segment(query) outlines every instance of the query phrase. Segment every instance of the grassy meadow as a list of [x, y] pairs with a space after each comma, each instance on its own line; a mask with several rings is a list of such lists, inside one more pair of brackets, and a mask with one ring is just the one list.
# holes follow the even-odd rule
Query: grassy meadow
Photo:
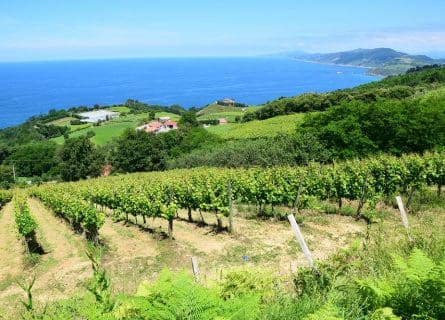
[[297, 126], [302, 121], [304, 114], [294, 114], [292, 115], [279, 116], [265, 120], [256, 120], [244, 123], [230, 123], [226, 125], [213, 126], [207, 129], [209, 132], [214, 134], [225, 140], [251, 139], [252, 138], [267, 137], [274, 136], [280, 133], [285, 133], [285, 134], [294, 132]]

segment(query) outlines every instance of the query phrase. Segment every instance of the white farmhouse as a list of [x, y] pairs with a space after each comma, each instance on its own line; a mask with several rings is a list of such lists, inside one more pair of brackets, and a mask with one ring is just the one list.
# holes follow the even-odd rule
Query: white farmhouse
[[105, 121], [113, 119], [119, 117], [119, 113], [105, 110], [96, 110], [94, 111], [79, 113], [78, 115], [83, 118], [79, 120], [82, 122], [89, 123], [97, 123], [101, 121]]

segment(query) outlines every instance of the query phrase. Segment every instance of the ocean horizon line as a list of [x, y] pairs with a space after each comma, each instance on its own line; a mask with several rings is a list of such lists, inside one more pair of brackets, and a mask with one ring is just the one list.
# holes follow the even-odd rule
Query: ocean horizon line
[[159, 60], [166, 59], [164, 60], [177, 59], [219, 59], [244, 58], [249, 59], [253, 58], [266, 59], [291, 59], [290, 57], [262, 55], [219, 55], [217, 56], [207, 55], [205, 56], [167, 56], [127, 57], [110, 57], [72, 58], [49, 59], [23, 60], [0, 60], [0, 64], [38, 63], [45, 62], [72, 62], [95, 61], [117, 61], [140, 60], [149, 60], [154, 59]]

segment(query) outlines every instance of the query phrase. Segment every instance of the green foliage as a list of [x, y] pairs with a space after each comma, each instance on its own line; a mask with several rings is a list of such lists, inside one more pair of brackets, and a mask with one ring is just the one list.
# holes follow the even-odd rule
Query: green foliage
[[142, 131], [128, 130], [115, 143], [110, 146], [110, 162], [116, 170], [124, 172], [149, 171], [163, 170], [166, 166], [166, 162], [169, 157], [173, 158], [197, 149], [220, 142], [218, 138], [207, 132], [204, 128], [198, 127], [187, 126], [177, 130], [172, 130], [168, 132], [159, 134], [148, 134]]
[[261, 272], [256, 270], [252, 270], [242, 269], [244, 270], [232, 271], [226, 274], [225, 274], [219, 285], [220, 287], [220, 294], [223, 299], [229, 299], [249, 295], [256, 295], [263, 301], [270, 301], [274, 296], [277, 283], [275, 277], [274, 278], [270, 272]]
[[326, 320], [344, 320], [344, 318], [339, 316], [339, 310], [334, 306], [330, 304], [328, 304], [316, 311], [317, 312], [311, 314], [304, 318], [304, 320], [317, 320], [321, 319]]
[[97, 304], [99, 304], [104, 312], [108, 312], [114, 309], [115, 303], [111, 295], [110, 290], [110, 280], [105, 271], [100, 265], [100, 261], [102, 253], [100, 249], [96, 248], [92, 248], [87, 252], [87, 256], [91, 263], [93, 271], [93, 279], [91, 283], [87, 288], [94, 296]]
[[70, 120], [70, 125], [73, 126], [77, 125], [81, 125], [84, 123], [79, 119], [72, 119], [74, 120]]
[[4, 190], [0, 190], [0, 209], [7, 203], [12, 200], [12, 193], [9, 191]]
[[111, 163], [117, 170], [126, 172], [147, 171], [158, 170], [164, 168], [166, 155], [161, 145], [159, 136], [154, 134], [148, 134], [142, 131], [137, 131], [133, 129], [128, 129], [115, 143], [111, 152]]
[[33, 316], [34, 306], [32, 290], [36, 280], [36, 279], [35, 275], [30, 282], [26, 284], [27, 283], [22, 283], [18, 282], [18, 284], [26, 294], [27, 300], [25, 301], [21, 300], [22, 305], [24, 306], [28, 315]]
[[15, 208], [14, 213], [15, 221], [18, 233], [23, 242], [28, 259], [31, 263], [35, 262], [37, 256], [33, 256], [33, 254], [40, 254], [44, 253], [43, 249], [40, 246], [36, 238], [36, 231], [38, 227], [37, 223], [32, 216], [26, 201], [25, 195], [18, 191], [15, 192], [14, 199]]
[[66, 140], [59, 153], [59, 161], [60, 173], [63, 180], [68, 181], [75, 181], [80, 179], [84, 179], [88, 177], [95, 177], [100, 175], [102, 167], [104, 164], [104, 157], [88, 138], [83, 136], [76, 138], [70, 138]]
[[96, 134], [94, 131], [90, 130], [89, 130], [86, 135], [88, 137], [86, 138], [91, 138], [95, 136]]
[[172, 159], [168, 163], [168, 168], [187, 168], [204, 166], [227, 167], [243, 167], [260, 166], [264, 167], [280, 165], [288, 165], [305, 164], [311, 161], [325, 162], [330, 158], [329, 154], [322, 144], [313, 135], [307, 134], [301, 134], [296, 136], [286, 135], [279, 135], [274, 137], [251, 140], [242, 140], [216, 144], [207, 148], [199, 149]]
[[12, 146], [20, 144], [26, 144], [31, 142], [48, 140], [48, 139], [56, 137], [61, 136], [68, 131], [68, 128], [45, 123], [45, 120], [39, 117], [35, 117], [28, 120], [24, 123], [18, 126], [0, 129], [0, 143]]
[[57, 145], [52, 142], [46, 141], [44, 142], [36, 142], [24, 145], [20, 145], [16, 146], [11, 149], [11, 154], [7, 159], [15, 163], [15, 167], [17, 176], [28, 177], [47, 175], [57, 175], [57, 158], [56, 160]]
[[360, 88], [378, 88], [389, 87], [399, 85], [414, 87], [425, 86], [444, 83], [445, 81], [445, 66], [436, 66], [421, 68], [417, 70], [410, 70], [405, 74], [400, 76], [396, 76], [388, 77], [378, 82], [367, 84], [360, 86]]
[[183, 113], [178, 123], [179, 126], [184, 127], [197, 127], [200, 125], [197, 119], [196, 114], [195, 112], [191, 111], [187, 111]]
[[218, 294], [216, 289], [204, 287], [195, 282], [193, 278], [183, 273], [174, 275], [167, 271], [163, 271], [156, 282], [151, 285], [147, 283], [142, 284], [138, 290], [137, 294], [138, 298], [130, 299], [123, 302], [113, 313], [118, 319], [206, 319], [210, 320], [213, 319], [256, 319], [259, 314], [259, 300], [254, 296], [248, 296], [234, 297], [230, 299], [222, 299]]
[[376, 279], [368, 278], [356, 281], [358, 291], [365, 306], [371, 311], [386, 307], [391, 307], [395, 314], [405, 319], [443, 319], [445, 316], [445, 260], [439, 263], [435, 263], [420, 250], [414, 249], [411, 255], [406, 260], [398, 256], [394, 257], [394, 271], [389, 274], [385, 277]]
[[14, 184], [15, 180], [14, 182], [13, 170], [12, 165], [0, 165], [0, 189], [7, 189], [11, 187]]
[[85, 230], [87, 239], [97, 246], [99, 243], [99, 230], [105, 222], [105, 218], [103, 213], [98, 211], [89, 203], [76, 196], [76, 193], [64, 190], [60, 190], [57, 193], [43, 189], [32, 189], [29, 194], [38, 198], [47, 206], [53, 210], [55, 214], [63, 218], [68, 221], [76, 232], [81, 233]]
[[145, 103], [132, 99], [128, 99], [125, 103], [124, 107], [125, 107], [130, 110], [130, 112], [135, 114], [148, 113], [153, 111], [156, 112], [166, 112], [175, 114], [180, 115], [187, 110], [178, 105], [164, 106], [156, 105], [152, 105]]
[[203, 149], [211, 146], [218, 145], [221, 141], [217, 136], [210, 133], [205, 129], [201, 127], [187, 127], [187, 128], [168, 132], [167, 134], [160, 134], [159, 137], [163, 144], [166, 153], [168, 153], [170, 158], [175, 158], [193, 151]]
[[379, 81], [349, 89], [344, 89], [322, 94], [306, 93], [295, 97], [285, 98], [285, 97], [269, 102], [253, 113], [246, 114], [243, 118], [243, 121], [250, 121], [256, 119], [266, 119], [280, 115], [295, 113], [305, 113], [315, 111], [323, 111], [328, 109], [333, 106], [353, 104], [358, 102], [365, 103], [371, 103], [379, 100], [396, 101], [411, 98], [424, 91], [433, 89], [445, 83], [445, 67], [441, 66], [433, 68], [428, 68], [408, 73], [404, 75], [389, 77]]
[[395, 316], [392, 309], [385, 307], [387, 308], [383, 308], [375, 310], [370, 317], [370, 320], [401, 320], [401, 317]]
[[[425, 228], [423, 219], [413, 226], [415, 235], [422, 230], [416, 237], [416, 244], [420, 238], [431, 238], [441, 245], [441, 251], [429, 258], [432, 246], [427, 246], [424, 251], [418, 249], [410, 250], [407, 240], [395, 235], [388, 238], [381, 231], [382, 224], [374, 225], [375, 231], [370, 225], [368, 237], [357, 241], [348, 249], [343, 249], [317, 265], [319, 272], [314, 272], [309, 269], [300, 270], [295, 277], [295, 289], [280, 286], [281, 281], [287, 280], [264, 271], [242, 270], [228, 273], [221, 281], [205, 284], [198, 282], [191, 276], [184, 272], [174, 273], [164, 270], [154, 283], [143, 282], [135, 295], [123, 295], [111, 297], [112, 307], [104, 309], [102, 303], [103, 299], [88, 295], [50, 304], [40, 314], [34, 306], [34, 317], [41, 319], [117, 319], [121, 320], [132, 319], [187, 319], [292, 320], [297, 319], [314, 320], [322, 319], [339, 320], [343, 319], [352, 320], [360, 319], [379, 320], [420, 319], [443, 319], [445, 304], [445, 258], [444, 243], [445, 236], [439, 226], [435, 229]], [[108, 290], [108, 282], [103, 281], [103, 269], [99, 268], [97, 287]], [[431, 214], [432, 223], [442, 223], [442, 216]], [[99, 296], [102, 297], [103, 290], [99, 290]]]
[[[33, 192], [57, 212], [68, 218], [75, 225], [81, 221], [88, 227], [88, 214], [92, 209], [93, 227], [99, 221], [90, 205], [94, 203], [113, 209], [118, 214], [125, 215], [128, 221], [128, 215], [147, 217], [162, 217], [172, 222], [172, 218], [179, 209], [192, 209], [215, 213], [220, 227], [222, 215], [227, 215], [229, 206], [227, 187], [230, 180], [232, 188], [232, 200], [244, 204], [255, 205], [259, 210], [259, 216], [263, 215], [266, 207], [292, 206], [299, 191], [299, 208], [309, 208], [316, 201], [328, 201], [334, 199], [340, 203], [344, 199], [360, 202], [355, 213], [356, 218], [362, 218], [369, 223], [380, 217], [376, 209], [378, 202], [393, 196], [395, 192], [405, 192], [414, 188], [436, 185], [443, 183], [445, 159], [442, 152], [424, 154], [423, 156], [408, 155], [397, 158], [392, 156], [380, 156], [360, 161], [356, 160], [337, 163], [333, 166], [314, 163], [301, 167], [283, 167], [236, 169], [203, 168], [184, 170], [173, 170], [160, 173], [150, 173], [111, 177], [74, 184], [64, 184], [41, 186]], [[351, 214], [351, 208], [337, 211], [343, 214]], [[84, 201], [73, 200], [71, 196], [76, 196]], [[367, 213], [358, 211], [366, 206]], [[78, 212], [77, 207], [83, 208], [83, 212]], [[71, 212], [69, 204], [75, 207]], [[57, 198], [51, 194], [59, 194]]]
[[93, 297], [87, 296], [80, 297], [73, 297], [68, 300], [54, 303], [46, 307], [45, 310], [39, 313], [34, 312], [35, 316], [28, 319], [56, 320], [77, 319], [100, 320], [111, 320], [120, 319], [113, 316], [109, 313], [104, 313], [102, 306], [96, 303]]
[[18, 232], [20, 236], [26, 239], [31, 238], [35, 236], [35, 231], [37, 228], [37, 224], [32, 217], [28, 207], [26, 203], [26, 199], [22, 196], [18, 195], [15, 198], [15, 221], [17, 226]]
[[145, 298], [146, 307], [143, 317], [149, 319], [214, 319], [218, 314], [219, 300], [216, 292], [206, 289], [195, 283], [194, 279], [183, 273], [176, 276], [167, 271], [163, 271], [154, 285], [142, 284], [138, 290], [137, 295]]
[[423, 152], [445, 144], [445, 132], [443, 128], [445, 121], [445, 105], [442, 92], [414, 100], [394, 101], [382, 100], [372, 103], [356, 103], [344, 104], [333, 107], [324, 112], [307, 116], [301, 126], [299, 130], [303, 132], [308, 132], [314, 135], [327, 146], [336, 158], [362, 157], [377, 152], [388, 152], [398, 154], [410, 152]]
[[296, 127], [303, 120], [303, 114], [293, 114], [291, 115], [279, 116], [264, 120], [265, 121], [255, 121], [240, 123], [231, 123], [224, 125], [213, 126], [207, 129], [209, 132], [214, 134], [224, 140], [234, 140], [253, 139], [265, 137], [273, 137], [279, 134], [290, 134], [294, 132]]

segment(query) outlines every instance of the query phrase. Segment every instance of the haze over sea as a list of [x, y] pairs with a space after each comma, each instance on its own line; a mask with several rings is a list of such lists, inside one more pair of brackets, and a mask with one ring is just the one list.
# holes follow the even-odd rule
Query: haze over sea
[[152, 58], [147, 59], [63, 61], [41, 62], [0, 63], [0, 128], [19, 124], [31, 116], [46, 112], [51, 109], [59, 109], [82, 105], [91, 106], [95, 104], [115, 104], [122, 103], [129, 98], [152, 104], [169, 105], [178, 104], [188, 108], [194, 106], [200, 107], [225, 97], [230, 97], [247, 104], [261, 104], [281, 96], [291, 96], [306, 92], [322, 92], [351, 87], [379, 79], [366, 74], [366, 69], [361, 68], [316, 64], [288, 59], [269, 58]]

